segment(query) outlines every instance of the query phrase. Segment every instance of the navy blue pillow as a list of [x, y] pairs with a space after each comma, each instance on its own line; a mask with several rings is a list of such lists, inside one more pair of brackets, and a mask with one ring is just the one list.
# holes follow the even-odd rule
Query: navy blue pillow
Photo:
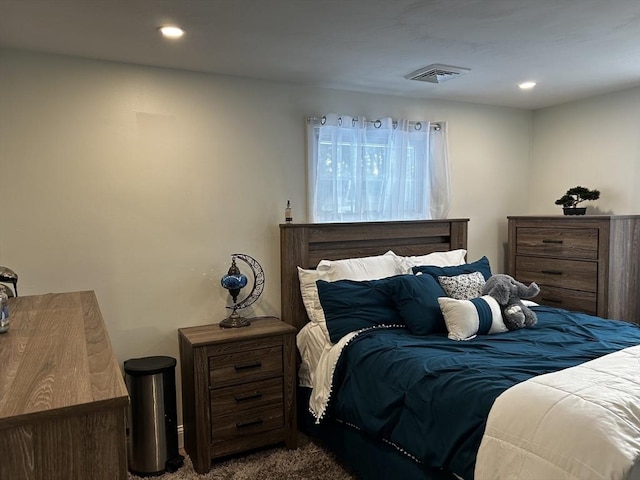
[[347, 333], [370, 327], [382, 325], [395, 325], [404, 324], [394, 304], [391, 285], [396, 277], [390, 277], [385, 279], [364, 281], [341, 280], [333, 282], [327, 282], [319, 279], [316, 283], [320, 302], [324, 312], [327, 327], [331, 341], [335, 343]]
[[437, 298], [447, 295], [435, 277], [424, 275], [404, 275], [393, 277], [396, 282], [392, 285], [394, 300], [397, 308], [404, 323], [413, 335], [427, 335], [447, 332], [446, 325]]
[[430, 266], [418, 266], [412, 267], [413, 274], [421, 273], [433, 276], [436, 280], [438, 276], [454, 276], [471, 273], [478, 271], [481, 272], [485, 279], [487, 281], [492, 274], [488, 258], [485, 256], [474, 262], [464, 264], [457, 266], [442, 267]]

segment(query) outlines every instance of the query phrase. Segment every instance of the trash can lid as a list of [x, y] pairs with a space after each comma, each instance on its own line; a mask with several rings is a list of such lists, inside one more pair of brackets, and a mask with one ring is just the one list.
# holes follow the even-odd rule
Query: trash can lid
[[124, 372], [133, 376], [150, 375], [163, 372], [176, 366], [176, 358], [165, 356], [153, 356], [149, 357], [130, 359], [124, 362]]

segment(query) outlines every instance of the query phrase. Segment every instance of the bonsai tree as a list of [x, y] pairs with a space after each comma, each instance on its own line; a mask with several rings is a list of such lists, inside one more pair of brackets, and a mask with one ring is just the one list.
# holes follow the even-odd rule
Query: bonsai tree
[[587, 188], [581, 186], [577, 186], [567, 190], [567, 192], [560, 198], [555, 201], [555, 205], [561, 205], [565, 208], [575, 208], [581, 202], [589, 200], [597, 200], [600, 196], [600, 192], [597, 190], [590, 190]]

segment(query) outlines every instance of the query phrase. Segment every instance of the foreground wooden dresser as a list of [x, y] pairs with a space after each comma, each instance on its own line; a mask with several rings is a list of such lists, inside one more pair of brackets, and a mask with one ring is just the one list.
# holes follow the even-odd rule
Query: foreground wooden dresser
[[217, 324], [179, 329], [185, 447], [197, 472], [202, 473], [209, 471], [213, 459], [284, 441], [289, 449], [296, 448], [295, 367], [295, 328], [274, 317], [252, 318], [249, 327], [222, 329]]
[[0, 335], [0, 480], [123, 480], [127, 478], [125, 423], [128, 397], [122, 374], [112, 352], [110, 343], [94, 291], [14, 297], [9, 302], [11, 321], [9, 331]]
[[640, 215], [621, 216], [534, 216], [508, 217], [509, 257], [508, 273], [525, 284], [535, 281], [541, 287], [541, 294], [532, 300], [570, 310], [576, 310], [603, 317], [640, 323]]

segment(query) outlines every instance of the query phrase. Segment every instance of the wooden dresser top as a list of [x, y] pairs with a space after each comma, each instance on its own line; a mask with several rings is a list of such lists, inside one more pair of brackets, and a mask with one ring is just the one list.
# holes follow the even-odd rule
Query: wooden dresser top
[[122, 374], [113, 353], [94, 291], [76, 292], [19, 297], [9, 299], [10, 324], [8, 332], [0, 335], [0, 429], [14, 427], [22, 422], [45, 421], [50, 418], [60, 417], [71, 411], [77, 414], [79, 409], [91, 410], [108, 406], [127, 406], [128, 395]]

